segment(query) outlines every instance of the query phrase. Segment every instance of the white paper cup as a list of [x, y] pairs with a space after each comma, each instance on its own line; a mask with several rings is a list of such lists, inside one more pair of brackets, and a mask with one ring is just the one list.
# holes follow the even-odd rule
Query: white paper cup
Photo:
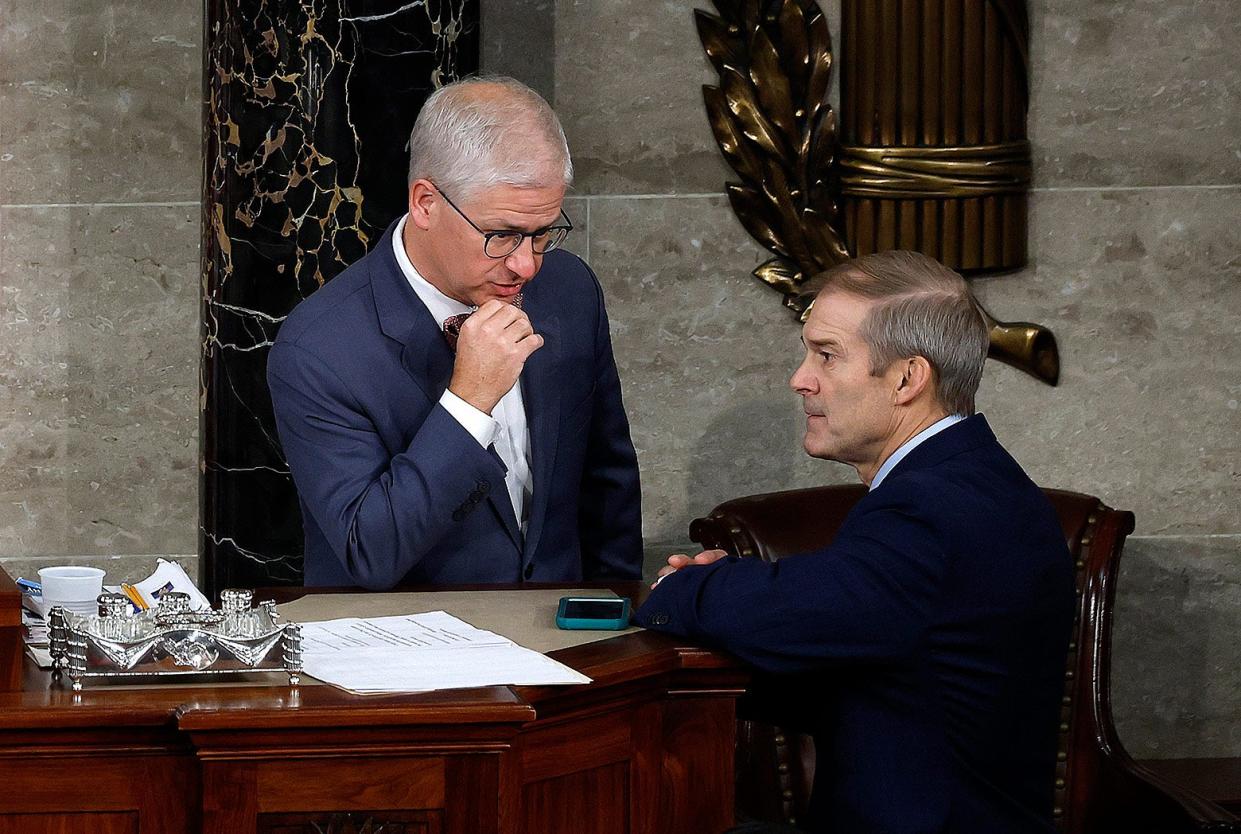
[[46, 610], [58, 604], [76, 613], [93, 613], [96, 599], [101, 592], [105, 571], [98, 568], [79, 566], [57, 566], [43, 568], [38, 570], [42, 591], [42, 598]]

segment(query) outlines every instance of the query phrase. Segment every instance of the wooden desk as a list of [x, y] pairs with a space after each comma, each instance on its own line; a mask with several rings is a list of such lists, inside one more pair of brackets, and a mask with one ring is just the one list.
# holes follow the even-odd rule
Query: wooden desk
[[[13, 671], [13, 646], [0, 644], [0, 684], [9, 679], [11, 691], [0, 691], [0, 834], [243, 834], [361, 833], [368, 818], [378, 834], [601, 834], [721, 831], [733, 822], [734, 699], [743, 690], [746, 674], [729, 658], [646, 631], [555, 652], [553, 657], [595, 679], [591, 685], [570, 687], [496, 687], [414, 695], [358, 697], [325, 686], [159, 687], [130, 690], [88, 688], [75, 694], [28, 661]], [[10, 622], [11, 580], [0, 570], [0, 641], [21, 634]], [[635, 582], [607, 586], [636, 598], [645, 590]]]

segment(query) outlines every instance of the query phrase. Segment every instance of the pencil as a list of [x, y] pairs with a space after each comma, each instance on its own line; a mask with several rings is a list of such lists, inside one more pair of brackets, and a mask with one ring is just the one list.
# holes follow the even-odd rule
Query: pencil
[[133, 586], [126, 583], [121, 583], [120, 587], [123, 592], [137, 608], [138, 612], [145, 610], [149, 607], [143, 599], [140, 594]]

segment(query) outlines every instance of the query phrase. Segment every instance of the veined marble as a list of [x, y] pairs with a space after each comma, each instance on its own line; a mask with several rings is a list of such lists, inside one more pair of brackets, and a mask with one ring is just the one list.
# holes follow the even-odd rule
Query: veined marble
[[408, 133], [424, 98], [434, 88], [477, 69], [479, 0], [423, 0], [396, 4], [347, 0], [209, 0], [207, 5], [204, 156], [201, 423], [202, 583], [209, 589], [300, 582], [301, 572], [301, 524], [296, 495], [276, 434], [265, 378], [266, 356], [281, 323], [295, 305], [373, 247], [388, 224], [405, 210]]

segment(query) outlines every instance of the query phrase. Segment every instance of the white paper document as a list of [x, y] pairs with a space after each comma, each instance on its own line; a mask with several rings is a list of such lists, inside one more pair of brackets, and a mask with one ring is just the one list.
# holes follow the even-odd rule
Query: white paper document
[[304, 623], [302, 627], [304, 653], [353, 651], [359, 649], [403, 648], [424, 649], [459, 648], [483, 646], [513, 645], [508, 639], [488, 631], [481, 630], [443, 611], [433, 611], [428, 613], [370, 618], [345, 618], [321, 622]]
[[373, 618], [346, 618], [302, 625], [304, 672], [322, 681], [361, 694], [426, 691], [495, 685], [545, 685], [590, 683], [590, 678], [537, 652], [521, 647], [500, 635], [477, 628], [445, 612], [439, 611], [420, 614]]

